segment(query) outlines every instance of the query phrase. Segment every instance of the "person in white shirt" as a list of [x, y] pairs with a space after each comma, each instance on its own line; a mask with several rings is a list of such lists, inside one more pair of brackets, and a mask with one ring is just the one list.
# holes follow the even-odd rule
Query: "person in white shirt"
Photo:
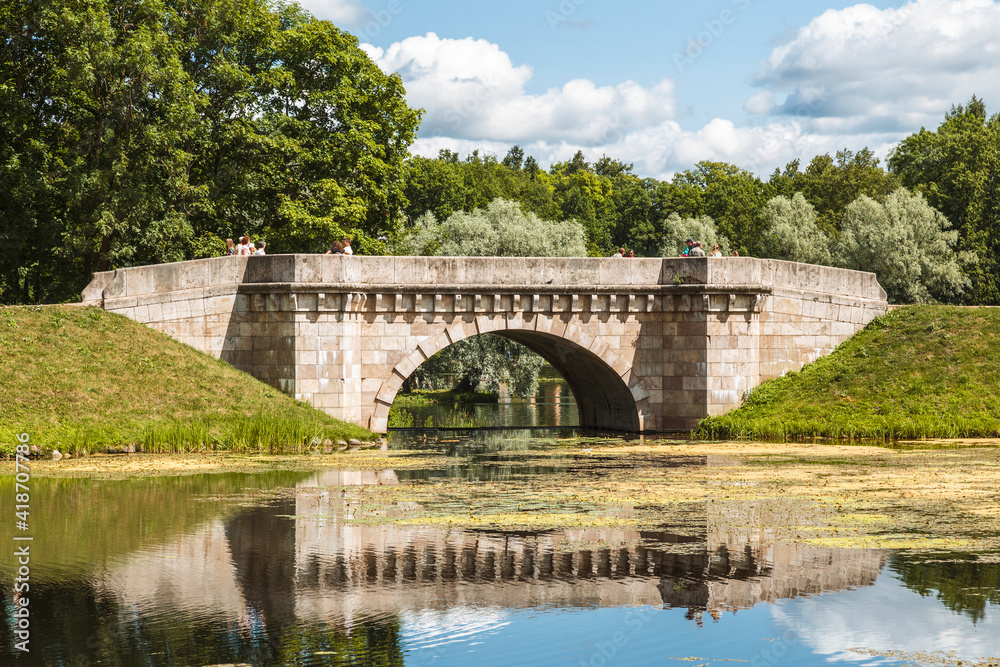
[[352, 255], [353, 253], [350, 244], [352, 240], [348, 238], [344, 238], [342, 242], [343, 248], [343, 254], [348, 255]]
[[255, 254], [260, 255], [265, 255], [266, 242], [264, 241], [260, 241], [259, 244], [259, 249], [258, 247]]

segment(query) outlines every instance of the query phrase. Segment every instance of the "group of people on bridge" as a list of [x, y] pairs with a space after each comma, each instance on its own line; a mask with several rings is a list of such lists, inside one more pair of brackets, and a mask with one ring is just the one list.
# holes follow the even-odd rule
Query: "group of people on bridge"
[[[686, 246], [681, 255], [683, 257], [721, 257], [724, 256], [718, 243], [714, 244], [710, 252], [706, 255], [701, 242], [689, 238], [686, 242]], [[623, 247], [610, 257], [615, 258], [627, 257], [630, 258], [636, 257], [632, 249], [627, 250]], [[730, 255], [735, 257], [740, 256], [738, 252], [734, 250]]]
[[231, 256], [234, 255], [265, 255], [266, 241], [260, 241], [255, 244], [251, 241], [249, 236], [245, 235], [239, 238], [239, 244], [235, 244], [232, 238], [226, 238], [226, 254]]
[[[686, 247], [680, 256], [685, 257], [723, 257], [720, 245], [717, 243], [714, 244], [710, 252], [706, 253], [701, 242], [689, 238], [686, 241]], [[733, 249], [731, 256], [738, 257], [739, 253]]]

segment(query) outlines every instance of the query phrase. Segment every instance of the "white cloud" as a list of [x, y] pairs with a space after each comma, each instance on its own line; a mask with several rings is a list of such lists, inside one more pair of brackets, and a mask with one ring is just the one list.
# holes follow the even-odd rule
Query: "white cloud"
[[[995, 36], [1000, 33], [1000, 4], [991, 0], [914, 0], [901, 7], [881, 10], [865, 3], [825, 12], [792, 35], [786, 42], [774, 48], [754, 82], [784, 99], [769, 112], [806, 119], [826, 119], [815, 128], [824, 132], [909, 132], [923, 125], [936, 125], [953, 103], [965, 103], [973, 95], [1000, 100], [1000, 45]], [[760, 93], [749, 100], [746, 109], [754, 114], [764, 111]]]
[[328, 20], [339, 26], [359, 26], [370, 13], [359, 0], [299, 0], [299, 4], [317, 18]]
[[878, 157], [884, 157], [900, 137], [892, 133], [826, 134], [808, 131], [799, 120], [777, 121], [761, 127], [741, 127], [728, 120], [717, 118], [697, 130], [684, 130], [675, 121], [669, 121], [614, 136], [610, 141], [594, 144], [566, 141], [550, 142], [541, 140], [524, 142], [439, 136], [418, 138], [411, 148], [412, 153], [428, 157], [436, 157], [441, 149], [452, 150], [464, 156], [475, 150], [502, 158], [513, 143], [519, 143], [527, 155], [535, 157], [543, 168], [551, 163], [570, 159], [580, 149], [592, 163], [603, 154], [634, 165], [639, 176], [669, 179], [677, 172], [692, 168], [699, 161], [726, 161], [766, 178], [777, 168], [783, 168], [790, 160], [801, 159], [805, 165], [815, 155], [835, 152], [846, 147], [854, 150], [867, 145]]
[[878, 651], [881, 655], [894, 653], [941, 655], [949, 651], [955, 652], [951, 660], [961, 659], [976, 662], [976, 658], [997, 655], [1000, 650], [1000, 615], [996, 606], [988, 605], [985, 617], [976, 622], [950, 610], [933, 597], [924, 597], [906, 588], [894, 577], [882, 576], [873, 587], [818, 597], [784, 601], [772, 608], [772, 614], [780, 625], [791, 630], [815, 652], [830, 662], [860, 662], [874, 664], [870, 658], [850, 650], [857, 647]]
[[672, 81], [666, 79], [651, 88], [629, 81], [613, 86], [598, 86], [589, 80], [578, 79], [540, 94], [528, 94], [525, 89], [532, 76], [532, 69], [526, 65], [515, 66], [508, 55], [496, 45], [484, 40], [467, 39], [443, 39], [433, 33], [397, 42], [384, 50], [367, 45], [366, 49], [383, 70], [400, 74], [406, 86], [408, 103], [426, 110], [420, 133], [422, 138], [448, 137], [461, 140], [482, 139], [519, 143], [563, 141], [586, 146], [596, 146], [611, 142], [634, 130], [671, 120], [675, 112]]
[[768, 115], [772, 112], [774, 105], [774, 95], [769, 89], [758, 93], [748, 99], [744, 107], [747, 112], [757, 115]]
[[730, 162], [764, 177], [796, 158], [806, 164], [817, 154], [867, 147], [883, 158], [902, 137], [922, 126], [936, 126], [952, 103], [965, 103], [972, 94], [1000, 96], [1000, 62], [993, 34], [1000, 34], [1000, 5], [990, 0], [915, 0], [900, 8], [881, 10], [864, 4], [821, 14], [774, 49], [754, 81], [764, 89], [748, 99], [743, 109], [759, 121], [745, 126], [725, 118], [715, 118], [700, 128], [680, 126], [672, 79], [648, 87], [631, 81], [605, 87], [580, 78], [540, 93], [527, 92], [534, 71], [526, 64], [515, 64], [499, 46], [482, 39], [447, 39], [432, 33], [403, 40], [383, 49], [364, 43], [363, 47], [383, 70], [401, 74], [410, 104], [426, 110], [412, 153], [434, 157], [442, 147], [465, 155], [476, 149], [502, 157], [512, 144], [518, 144], [543, 166], [570, 158], [579, 149], [592, 161], [604, 154], [634, 164], [637, 175], [666, 178], [703, 160]]

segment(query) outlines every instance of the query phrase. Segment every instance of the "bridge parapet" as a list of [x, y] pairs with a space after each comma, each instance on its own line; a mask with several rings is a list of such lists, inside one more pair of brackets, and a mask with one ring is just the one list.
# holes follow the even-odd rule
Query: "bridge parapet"
[[408, 375], [432, 354], [468, 336], [491, 332], [528, 345], [563, 373], [579, 403], [582, 426], [623, 430], [684, 430], [707, 414], [718, 414], [738, 405], [748, 389], [826, 354], [887, 308], [885, 293], [871, 273], [756, 258], [627, 259], [607, 258], [379, 257], [318, 255], [277, 255], [218, 258], [97, 273], [82, 299], [151, 325], [337, 417], [383, 432], [392, 400]]

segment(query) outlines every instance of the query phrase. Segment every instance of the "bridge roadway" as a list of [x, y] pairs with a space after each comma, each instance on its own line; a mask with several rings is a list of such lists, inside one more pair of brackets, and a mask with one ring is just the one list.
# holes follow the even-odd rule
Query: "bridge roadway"
[[650, 432], [692, 429], [700, 418], [737, 407], [748, 390], [828, 353], [888, 308], [885, 294], [873, 274], [805, 264], [742, 257], [682, 259], [430, 257], [376, 257], [320, 255], [273, 255], [219, 258], [99, 272], [83, 293], [83, 301], [157, 328], [341, 419], [384, 433], [390, 405], [406, 378], [429, 356], [466, 337], [490, 332], [524, 344], [548, 360], [565, 378], [579, 406], [581, 427], [597, 429]]

